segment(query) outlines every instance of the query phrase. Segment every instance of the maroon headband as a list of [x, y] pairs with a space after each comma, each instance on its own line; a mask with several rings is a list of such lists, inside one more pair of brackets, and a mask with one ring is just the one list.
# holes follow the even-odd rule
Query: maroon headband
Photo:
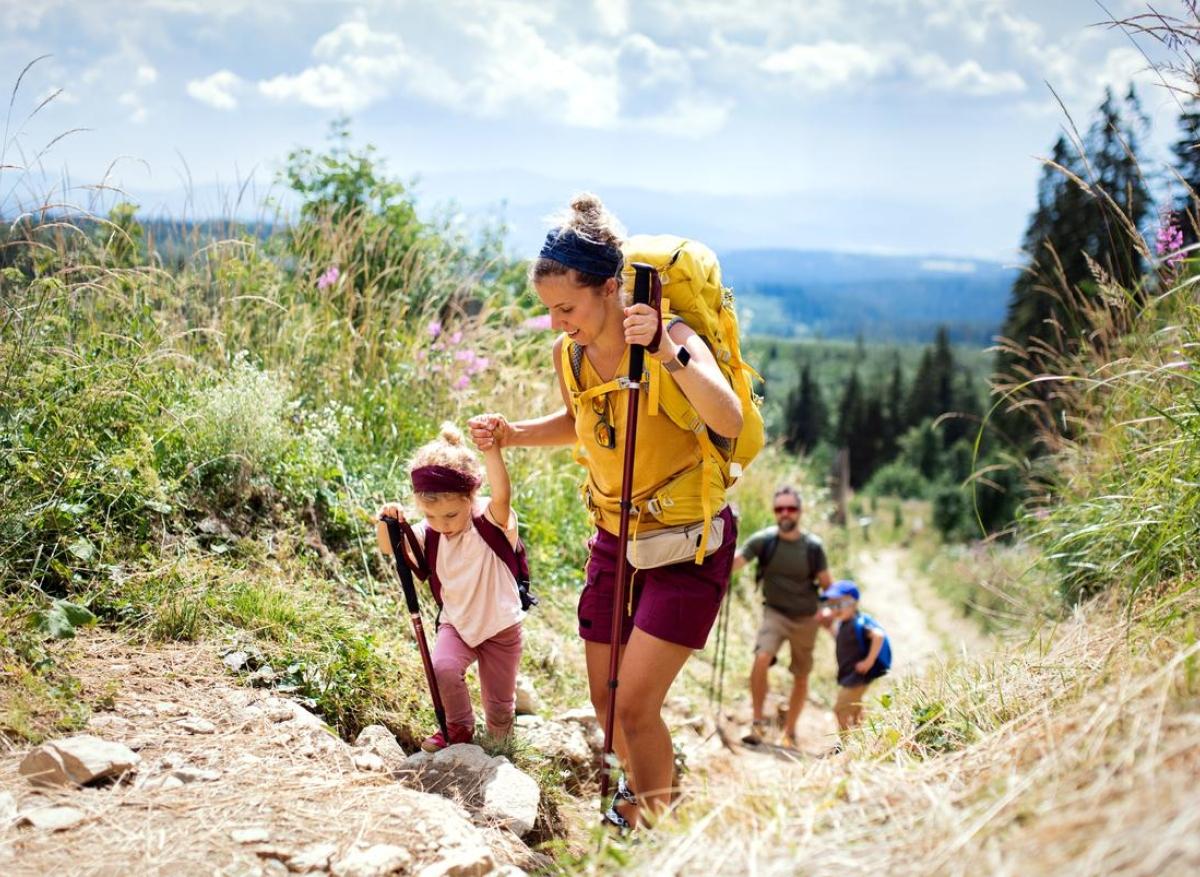
[[411, 473], [411, 480], [415, 493], [444, 493], [469, 494], [479, 486], [480, 480], [466, 473], [448, 467], [437, 465], [416, 467]]

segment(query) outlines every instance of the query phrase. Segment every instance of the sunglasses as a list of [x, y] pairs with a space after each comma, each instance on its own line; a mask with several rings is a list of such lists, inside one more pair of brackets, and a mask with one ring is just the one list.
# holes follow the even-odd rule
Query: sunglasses
[[773, 507], [776, 514], [789, 513], [794, 514], [800, 512], [800, 507], [796, 505], [781, 505]]
[[594, 437], [598, 445], [607, 449], [615, 449], [616, 443], [615, 429], [608, 416], [608, 393], [591, 397], [591, 408], [598, 418], [594, 428]]

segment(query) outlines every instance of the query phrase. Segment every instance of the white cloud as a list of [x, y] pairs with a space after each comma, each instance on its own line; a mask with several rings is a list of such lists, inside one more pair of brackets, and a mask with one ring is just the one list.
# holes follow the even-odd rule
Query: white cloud
[[955, 65], [933, 52], [917, 54], [897, 43], [887, 43], [871, 46], [853, 43], [824, 41], [813, 45], [798, 44], [764, 58], [759, 67], [769, 73], [786, 76], [804, 90], [816, 93], [847, 87], [861, 87], [875, 80], [907, 78], [930, 90], [981, 96], [1020, 92], [1026, 88], [1023, 78], [1014, 71], [988, 72], [978, 61], [968, 60]]
[[135, 91], [128, 91], [121, 94], [118, 98], [118, 103], [130, 109], [129, 120], [135, 124], [141, 124], [145, 122], [148, 117], [148, 111], [142, 102], [140, 95]]
[[593, 0], [596, 14], [600, 24], [601, 32], [608, 36], [613, 37], [626, 33], [629, 29], [630, 23], [630, 10], [628, 0]]
[[931, 90], [959, 93], [975, 96], [988, 96], [1023, 92], [1027, 86], [1020, 75], [1011, 71], [994, 73], [984, 70], [978, 62], [971, 60], [953, 66], [939, 55], [927, 54], [913, 59], [910, 66], [915, 77]]
[[811, 45], [794, 45], [783, 51], [772, 54], [760, 62], [760, 68], [768, 73], [788, 75], [811, 91], [824, 91], [859, 80], [872, 79], [884, 72], [890, 66], [885, 54], [858, 44], [824, 41]]
[[158, 79], [158, 72], [154, 67], [147, 64], [142, 64], [137, 67], [136, 74], [136, 82], [140, 85], [146, 85], [153, 84]]
[[198, 101], [219, 110], [233, 110], [239, 105], [235, 95], [244, 87], [244, 82], [238, 75], [224, 68], [203, 79], [189, 81], [186, 86], [187, 94]]

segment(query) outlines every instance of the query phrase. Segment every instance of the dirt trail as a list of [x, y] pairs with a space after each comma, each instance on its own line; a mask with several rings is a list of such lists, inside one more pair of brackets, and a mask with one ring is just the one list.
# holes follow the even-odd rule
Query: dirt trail
[[[953, 607], [935, 593], [931, 584], [911, 567], [906, 550], [889, 547], [862, 550], [854, 565], [864, 608], [886, 628], [893, 646], [893, 677], [917, 672], [927, 663], [959, 654], [978, 654], [989, 650], [989, 639], [968, 619], [962, 618]], [[750, 709], [744, 680], [734, 679], [726, 681], [726, 691], [732, 691], [723, 727], [725, 743], [717, 733], [693, 743], [688, 760], [696, 770], [692, 781], [709, 795], [719, 796], [761, 784], [765, 790], [777, 781], [780, 769], [803, 769], [812, 759], [828, 753], [836, 741], [836, 724], [828, 705], [811, 695], [798, 723], [796, 749], [776, 745], [742, 746], [739, 739], [750, 725]], [[774, 715], [787, 696], [776, 670], [766, 708], [767, 716]], [[832, 649], [831, 639], [823, 632], [817, 642], [817, 651]], [[815, 674], [827, 672], [831, 664], [819, 654]], [[786, 645], [780, 659], [786, 661]]]
[[902, 549], [888, 547], [860, 553], [857, 565], [863, 607], [888, 630], [894, 653], [894, 675], [914, 672], [931, 659], [962, 653], [977, 654], [989, 648], [989, 641], [969, 619], [963, 618], [947, 603], [934, 592], [931, 584], [908, 565], [906, 554]]

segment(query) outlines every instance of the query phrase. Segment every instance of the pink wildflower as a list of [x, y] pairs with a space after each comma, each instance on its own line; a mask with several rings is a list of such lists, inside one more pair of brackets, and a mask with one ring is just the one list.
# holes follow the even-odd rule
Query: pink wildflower
[[531, 317], [524, 320], [522, 324], [523, 328], [534, 330], [547, 330], [551, 328], [551, 316], [547, 314]]
[[460, 331], [455, 331], [450, 337], [449, 342], [451, 346], [458, 345], [461, 341], [464, 334]]
[[317, 281], [317, 286], [318, 290], [323, 291], [337, 283], [340, 276], [340, 271], [337, 265], [332, 265], [324, 272], [320, 276]]
[[490, 360], [486, 357], [476, 357], [470, 366], [470, 374], [475, 374], [487, 369], [490, 364]]
[[431, 320], [427, 326], [427, 330], [430, 337], [436, 339], [442, 332], [442, 324], [436, 320]]
[[461, 375], [454, 385], [457, 390], [466, 390], [470, 384], [470, 378], [466, 375]]
[[461, 362], [473, 362], [476, 355], [473, 350], [459, 350], [454, 355], [455, 360]]
[[1184, 247], [1184, 239], [1182, 229], [1177, 226], [1173, 217], [1168, 214], [1163, 216], [1163, 221], [1158, 230], [1156, 237], [1156, 252], [1160, 257], [1165, 256], [1165, 261], [1168, 267], [1173, 267], [1183, 260], [1183, 256], [1179, 251]]

